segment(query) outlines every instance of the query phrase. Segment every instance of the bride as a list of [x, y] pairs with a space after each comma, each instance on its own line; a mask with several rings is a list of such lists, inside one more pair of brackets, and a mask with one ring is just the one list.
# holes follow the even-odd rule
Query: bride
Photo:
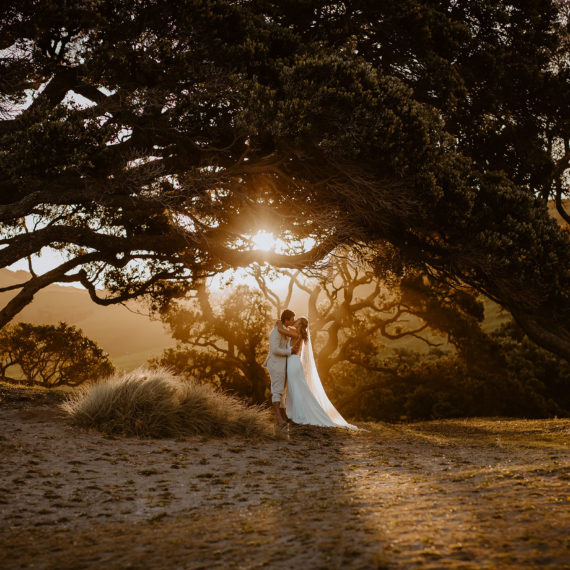
[[279, 332], [290, 337], [291, 356], [287, 358], [287, 387], [286, 410], [287, 415], [294, 423], [330, 427], [340, 427], [357, 430], [357, 427], [348, 423], [335, 408], [327, 396], [323, 387], [315, 365], [307, 319], [300, 316], [293, 324], [294, 330], [285, 328], [279, 320], [278, 324]]

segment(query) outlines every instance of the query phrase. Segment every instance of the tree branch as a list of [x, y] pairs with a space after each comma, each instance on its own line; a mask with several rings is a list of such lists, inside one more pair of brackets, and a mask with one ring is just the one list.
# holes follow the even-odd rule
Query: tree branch
[[78, 72], [78, 68], [60, 67], [55, 73], [41, 93], [36, 97], [32, 103], [24, 112], [26, 115], [41, 106], [47, 106], [52, 108], [59, 104], [65, 97], [68, 91], [72, 89], [77, 80]]
[[555, 205], [558, 212], [564, 221], [570, 226], [570, 214], [566, 211], [562, 202], [562, 183], [560, 178], [558, 178], [556, 185]]
[[0, 312], [0, 329], [7, 323], [27, 305], [31, 302], [35, 294], [40, 290], [50, 284], [55, 282], [59, 279], [66, 273], [75, 267], [82, 264], [88, 263], [98, 258], [100, 254], [96, 253], [82, 255], [64, 263], [50, 271], [27, 282], [18, 294], [8, 302], [4, 308]]

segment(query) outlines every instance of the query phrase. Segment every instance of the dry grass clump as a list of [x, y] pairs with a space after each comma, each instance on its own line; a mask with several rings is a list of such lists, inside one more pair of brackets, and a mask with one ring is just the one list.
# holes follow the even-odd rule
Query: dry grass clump
[[93, 385], [78, 389], [61, 407], [69, 414], [74, 425], [85, 428], [95, 428], [105, 433], [150, 438], [175, 438], [196, 435], [223, 437], [238, 435], [248, 437], [269, 437], [273, 435], [270, 411], [256, 407], [249, 407], [238, 399], [215, 390], [210, 386], [181, 379], [166, 369], [146, 369], [142, 368], [129, 373], [114, 376]]

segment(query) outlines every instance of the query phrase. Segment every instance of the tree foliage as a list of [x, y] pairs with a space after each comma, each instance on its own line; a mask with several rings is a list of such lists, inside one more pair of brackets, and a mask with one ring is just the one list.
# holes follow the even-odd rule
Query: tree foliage
[[114, 367], [108, 357], [96, 343], [83, 335], [82, 331], [61, 321], [58, 325], [35, 325], [28, 323], [20, 323], [4, 328], [0, 333], [0, 370], [2, 379], [13, 382], [23, 382], [7, 375], [13, 374], [12, 370], [19, 370], [27, 385], [40, 385], [47, 388], [59, 386], [77, 386], [87, 381], [109, 375], [114, 371]]
[[[55, 269], [11, 288], [19, 292], [0, 312], [0, 326], [10, 321], [42, 287], [56, 281], [79, 281], [97, 303], [108, 304], [148, 294], [159, 309], [207, 276], [228, 268], [266, 261], [281, 267], [304, 267], [322, 259], [341, 244], [360, 248], [380, 272], [418, 268], [435, 278], [467, 284], [506, 307], [529, 336], [548, 349], [570, 358], [570, 239], [547, 214], [546, 199], [554, 195], [560, 210], [569, 158], [568, 19], [557, 0], [535, 0], [516, 5], [486, 1], [440, 2], [409, 0], [378, 3], [367, 0], [331, 3], [320, 0], [283, 2], [215, 0], [143, 1], [27, 0], [9, 3], [0, 21], [3, 72], [0, 166], [1, 267], [53, 246], [68, 259]], [[288, 241], [290, 250], [281, 254], [252, 251], [249, 237], [264, 227]], [[301, 240], [311, 236], [317, 245], [305, 252]], [[96, 287], [103, 285], [110, 295], [102, 299]]]
[[237, 287], [220, 303], [213, 303], [204, 284], [198, 287], [194, 303], [189, 307], [180, 306], [172, 309], [164, 318], [178, 343], [175, 348], [167, 349], [155, 364], [172, 368], [179, 374], [200, 381], [213, 384], [257, 404], [265, 402], [267, 398], [268, 376], [263, 364], [267, 354], [267, 332], [273, 320], [268, 302], [260, 292], [243, 285]]
[[570, 377], [570, 368], [567, 362], [542, 349], [528, 339], [519, 328], [512, 323], [488, 336], [484, 335], [459, 348], [457, 354], [443, 354], [436, 352], [427, 356], [409, 352], [401, 353], [397, 373], [390, 377], [370, 378], [360, 384], [367, 388], [365, 398], [361, 389], [347, 389], [346, 378], [340, 374], [330, 393], [336, 398], [344, 414], [364, 419], [387, 420], [425, 420], [451, 417], [502, 416], [539, 418], [570, 415], [570, 400], [567, 388]]

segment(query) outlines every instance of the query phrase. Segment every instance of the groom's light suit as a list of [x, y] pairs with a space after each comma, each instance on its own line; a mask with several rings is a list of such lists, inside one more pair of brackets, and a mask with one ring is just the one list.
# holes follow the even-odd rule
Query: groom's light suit
[[269, 338], [269, 354], [265, 363], [270, 375], [271, 383], [272, 402], [281, 402], [281, 407], [285, 408], [285, 401], [284, 397], [287, 362], [287, 357], [291, 355], [291, 348], [288, 344], [288, 338], [280, 333], [276, 325], [271, 332]]

